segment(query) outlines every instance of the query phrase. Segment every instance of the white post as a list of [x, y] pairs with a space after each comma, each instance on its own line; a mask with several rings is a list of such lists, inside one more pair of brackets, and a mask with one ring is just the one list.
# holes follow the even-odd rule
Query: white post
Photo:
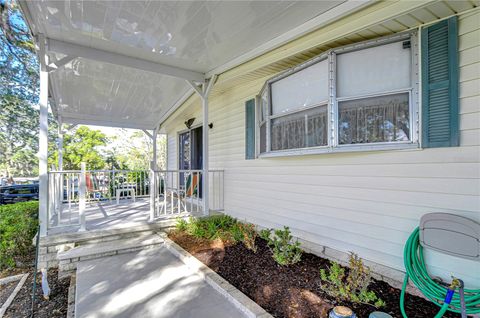
[[59, 115], [58, 120], [58, 165], [57, 170], [60, 171], [57, 175], [58, 188], [57, 209], [57, 217], [60, 218], [63, 208], [63, 182], [64, 178], [63, 173], [60, 172], [63, 171], [63, 133], [62, 126], [63, 122], [61, 117]]
[[153, 222], [155, 217], [155, 203], [157, 191], [156, 180], [155, 171], [156, 165], [155, 161], [152, 160], [150, 164], [150, 170], [149, 177], [150, 183], [149, 181], [150, 189], [150, 213], [149, 222]]
[[47, 235], [48, 215], [48, 164], [47, 160], [48, 156], [48, 106], [49, 82], [47, 67], [47, 61], [44, 60], [47, 59], [45, 48], [45, 37], [41, 34], [39, 35], [40, 59], [40, 84], [39, 107], [39, 154], [38, 152], [39, 160], [39, 211], [40, 233], [42, 237]]
[[203, 214], [209, 216], [209, 175], [208, 171], [209, 167], [209, 163], [208, 156], [209, 156], [208, 149], [208, 136], [209, 131], [208, 123], [209, 125], [208, 112], [208, 94], [207, 83], [204, 83], [202, 87], [202, 102], [203, 122], [203, 126], [202, 128], [203, 132], [203, 136], [202, 144], [203, 142], [202, 152], [203, 176], [202, 180], [203, 202]]
[[191, 81], [186, 81], [190, 85], [200, 97], [202, 101], [203, 125], [202, 132], [203, 130], [203, 137], [202, 144], [203, 142], [202, 161], [203, 159], [202, 182], [201, 186], [203, 193], [203, 215], [209, 215], [209, 177], [208, 173], [209, 169], [208, 146], [209, 121], [208, 116], [208, 97], [210, 92], [217, 77], [215, 74], [209, 80], [205, 80], [201, 87], [201, 88]]
[[86, 220], [85, 216], [86, 202], [86, 165], [83, 161], [81, 164], [81, 170], [79, 184], [79, 211], [80, 227], [80, 231], [85, 231], [86, 229]]
[[152, 138], [153, 147], [152, 148], [153, 154], [152, 159], [154, 163], [153, 170], [157, 170], [158, 163], [157, 160], [157, 138], [158, 130], [156, 127], [153, 131]]

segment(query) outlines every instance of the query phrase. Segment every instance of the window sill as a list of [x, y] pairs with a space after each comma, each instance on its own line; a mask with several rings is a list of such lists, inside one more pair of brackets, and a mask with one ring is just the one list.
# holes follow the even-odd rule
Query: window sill
[[275, 151], [267, 153], [260, 154], [258, 157], [259, 159], [266, 158], [285, 157], [294, 156], [300, 156], [322, 154], [347, 153], [358, 152], [386, 151], [393, 150], [419, 150], [421, 149], [418, 143], [406, 142], [390, 144], [369, 144], [343, 145], [332, 148], [332, 147], [305, 148], [299, 149], [291, 149], [287, 150]]

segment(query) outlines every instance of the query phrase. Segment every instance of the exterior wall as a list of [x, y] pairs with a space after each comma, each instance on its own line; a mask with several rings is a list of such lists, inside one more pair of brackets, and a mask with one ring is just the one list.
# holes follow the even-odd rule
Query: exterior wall
[[[480, 25], [480, 11], [459, 16], [460, 78], [460, 117], [461, 147], [327, 154], [245, 160], [245, 102], [258, 94], [266, 78], [242, 84], [223, 92], [216, 92], [210, 99], [210, 119], [214, 126], [210, 131], [210, 169], [225, 169], [225, 211], [232, 216], [267, 227], [289, 226], [295, 236], [307, 241], [306, 245], [312, 250], [332, 258], [342, 258], [346, 255], [338, 252], [355, 252], [365, 259], [379, 265], [377, 272], [387, 269], [403, 270], [403, 246], [411, 231], [418, 225], [421, 215], [431, 212], [445, 212], [458, 214], [480, 222]], [[467, 286], [480, 288], [479, 262], [467, 261], [428, 252], [427, 259], [431, 273], [442, 276], [449, 280], [452, 273], [465, 280]], [[185, 129], [184, 120], [196, 116], [196, 125], [201, 117], [201, 106], [197, 97], [190, 99], [162, 126], [168, 134], [168, 169], [176, 169], [178, 164], [178, 131]], [[398, 272], [392, 271], [383, 275], [399, 280]]]

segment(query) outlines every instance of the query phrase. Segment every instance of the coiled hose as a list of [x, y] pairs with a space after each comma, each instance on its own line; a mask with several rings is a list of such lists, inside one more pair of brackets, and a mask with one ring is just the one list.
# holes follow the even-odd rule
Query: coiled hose
[[[402, 289], [400, 300], [400, 308], [404, 318], [408, 318], [405, 312], [404, 306], [405, 296], [405, 291], [410, 278], [417, 288], [431, 301], [438, 306], [441, 307], [435, 318], [440, 318], [447, 310], [457, 313], [461, 313], [461, 302], [459, 293], [454, 293], [454, 290], [449, 289], [439, 284], [430, 278], [425, 265], [423, 252], [423, 248], [419, 243], [419, 228], [417, 227], [410, 236], [405, 245], [404, 252], [404, 262], [406, 273]], [[480, 313], [480, 289], [464, 289], [466, 314], [475, 314]]]

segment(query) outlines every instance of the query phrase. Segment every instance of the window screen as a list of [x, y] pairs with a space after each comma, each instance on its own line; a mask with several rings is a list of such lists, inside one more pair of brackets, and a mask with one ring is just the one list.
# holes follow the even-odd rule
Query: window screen
[[337, 55], [337, 97], [349, 97], [358, 96], [409, 88], [411, 85], [411, 51], [409, 41], [403, 41], [360, 50]]
[[339, 119], [338, 123], [339, 131], [339, 144], [354, 144], [384, 142], [407, 141], [410, 139], [409, 119], [409, 93], [401, 93], [376, 97], [359, 99], [341, 102], [338, 105]]
[[273, 151], [278, 150], [323, 146], [327, 145], [328, 135], [327, 129], [328, 125], [328, 119], [327, 106], [322, 106], [304, 111], [291, 114], [273, 119], [271, 123], [271, 148]]
[[272, 114], [275, 115], [318, 104], [324, 101], [328, 100], [328, 60], [324, 60], [297, 72], [271, 84], [272, 104]]

